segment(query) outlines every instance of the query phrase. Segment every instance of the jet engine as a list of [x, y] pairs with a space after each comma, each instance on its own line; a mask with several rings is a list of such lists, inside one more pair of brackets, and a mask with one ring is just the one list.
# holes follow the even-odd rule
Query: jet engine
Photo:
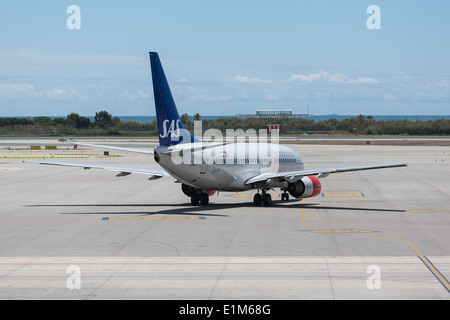
[[182, 190], [185, 195], [189, 197], [191, 197], [196, 194], [198, 193], [199, 189], [189, 186], [185, 184], [182, 184]]
[[[187, 185], [183, 183], [182, 186], [182, 190], [185, 195], [189, 197], [193, 197], [192, 196], [201, 194], [202, 192], [200, 189], [193, 187]], [[212, 190], [208, 190], [203, 192], [210, 196], [214, 195], [216, 191]]]
[[318, 195], [321, 191], [321, 184], [318, 178], [314, 176], [307, 176], [298, 181], [294, 183], [289, 183], [287, 188], [290, 195], [296, 198], [305, 198], [314, 197]]

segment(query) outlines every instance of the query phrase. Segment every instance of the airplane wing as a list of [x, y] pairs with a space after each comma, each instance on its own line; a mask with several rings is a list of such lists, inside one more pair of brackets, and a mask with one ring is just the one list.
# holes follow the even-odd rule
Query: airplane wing
[[30, 160], [26, 160], [23, 162], [39, 163], [37, 164], [48, 165], [64, 166], [73, 167], [81, 167], [85, 169], [92, 169], [90, 168], [99, 169], [103, 169], [115, 172], [118, 172], [117, 177], [126, 176], [133, 173], [150, 175], [149, 180], [153, 180], [158, 179], [166, 175], [170, 175], [162, 169], [156, 168], [127, 167], [104, 165], [94, 164], [80, 163], [60, 162], [40, 161]]
[[110, 149], [123, 151], [130, 152], [147, 154], [152, 155], [154, 154], [154, 151], [151, 149], [144, 149], [130, 148], [124, 147], [110, 146], [104, 145], [90, 144], [74, 142], [71, 142], [72, 144], [77, 145], [83, 146], [94, 147]]
[[293, 183], [301, 179], [305, 176], [318, 175], [318, 178], [324, 178], [333, 173], [338, 173], [356, 171], [378, 169], [398, 167], [403, 167], [408, 165], [405, 163], [394, 163], [392, 164], [368, 165], [364, 166], [346, 167], [338, 168], [316, 169], [296, 171], [283, 172], [271, 173], [266, 173], [260, 174], [247, 180], [244, 184], [248, 184], [264, 182], [272, 182], [287, 181]]

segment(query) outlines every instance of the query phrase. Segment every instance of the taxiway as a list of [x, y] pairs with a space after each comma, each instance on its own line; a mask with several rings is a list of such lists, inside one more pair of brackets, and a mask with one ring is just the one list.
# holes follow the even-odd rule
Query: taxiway
[[[221, 193], [210, 198], [210, 206], [194, 207], [171, 177], [149, 182], [142, 174], [116, 178], [113, 173], [102, 170], [47, 166], [21, 162], [35, 157], [81, 162], [122, 164], [135, 167], [158, 167], [151, 156], [113, 151], [105, 157], [102, 149], [80, 148], [76, 150], [54, 140], [10, 139], [0, 141], [0, 299], [103, 299], [143, 298], [154, 299], [450, 299], [450, 200], [450, 148], [443, 146], [319, 145], [292, 145], [302, 156], [308, 168], [345, 166], [361, 164], [408, 162], [408, 167], [330, 175], [322, 181], [322, 192], [318, 197], [299, 201], [282, 202], [278, 196], [279, 190], [273, 191], [274, 206], [255, 208], [252, 203], [253, 193]], [[71, 275], [68, 266], [79, 266], [80, 288], [70, 288]], [[57, 150], [30, 150], [30, 145], [58, 145]], [[132, 146], [145, 147], [147, 142], [129, 141]]]

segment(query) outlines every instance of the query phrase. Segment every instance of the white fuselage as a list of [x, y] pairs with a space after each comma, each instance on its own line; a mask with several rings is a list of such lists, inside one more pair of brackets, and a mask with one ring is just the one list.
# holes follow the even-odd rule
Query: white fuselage
[[[260, 174], [304, 170], [304, 165], [302, 159], [294, 150], [286, 146], [267, 143], [233, 143], [212, 147], [197, 147], [193, 144], [176, 145], [176, 148], [160, 146], [155, 149], [155, 158], [159, 165], [180, 182], [204, 190], [233, 191], [242, 191], [259, 187], [244, 183], [249, 179]], [[282, 182], [279, 186], [286, 186], [287, 182]], [[275, 183], [274, 187], [279, 187]]]

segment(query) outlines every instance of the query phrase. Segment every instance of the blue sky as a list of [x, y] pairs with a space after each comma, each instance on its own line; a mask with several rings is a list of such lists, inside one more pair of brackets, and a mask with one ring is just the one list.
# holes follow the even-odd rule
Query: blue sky
[[[306, 113], [308, 108], [312, 114], [450, 114], [450, 2], [445, 0], [423, 1], [412, 0], [380, 1], [376, 0], [318, 1], [189, 0], [153, 1], [48, 1], [17, 0], [0, 3], [0, 116], [65, 116], [73, 111], [83, 115], [94, 115], [97, 111], [106, 110], [115, 115], [155, 115], [148, 57], [149, 50], [159, 52], [180, 113], [211, 115], [232, 115], [242, 113], [253, 113], [257, 109], [288, 108], [297, 113]], [[69, 30], [66, 25], [68, 7], [73, 4], [81, 8], [81, 30]], [[381, 11], [381, 30], [369, 30], [365, 24], [370, 15], [366, 11], [370, 5], [378, 5]]]

